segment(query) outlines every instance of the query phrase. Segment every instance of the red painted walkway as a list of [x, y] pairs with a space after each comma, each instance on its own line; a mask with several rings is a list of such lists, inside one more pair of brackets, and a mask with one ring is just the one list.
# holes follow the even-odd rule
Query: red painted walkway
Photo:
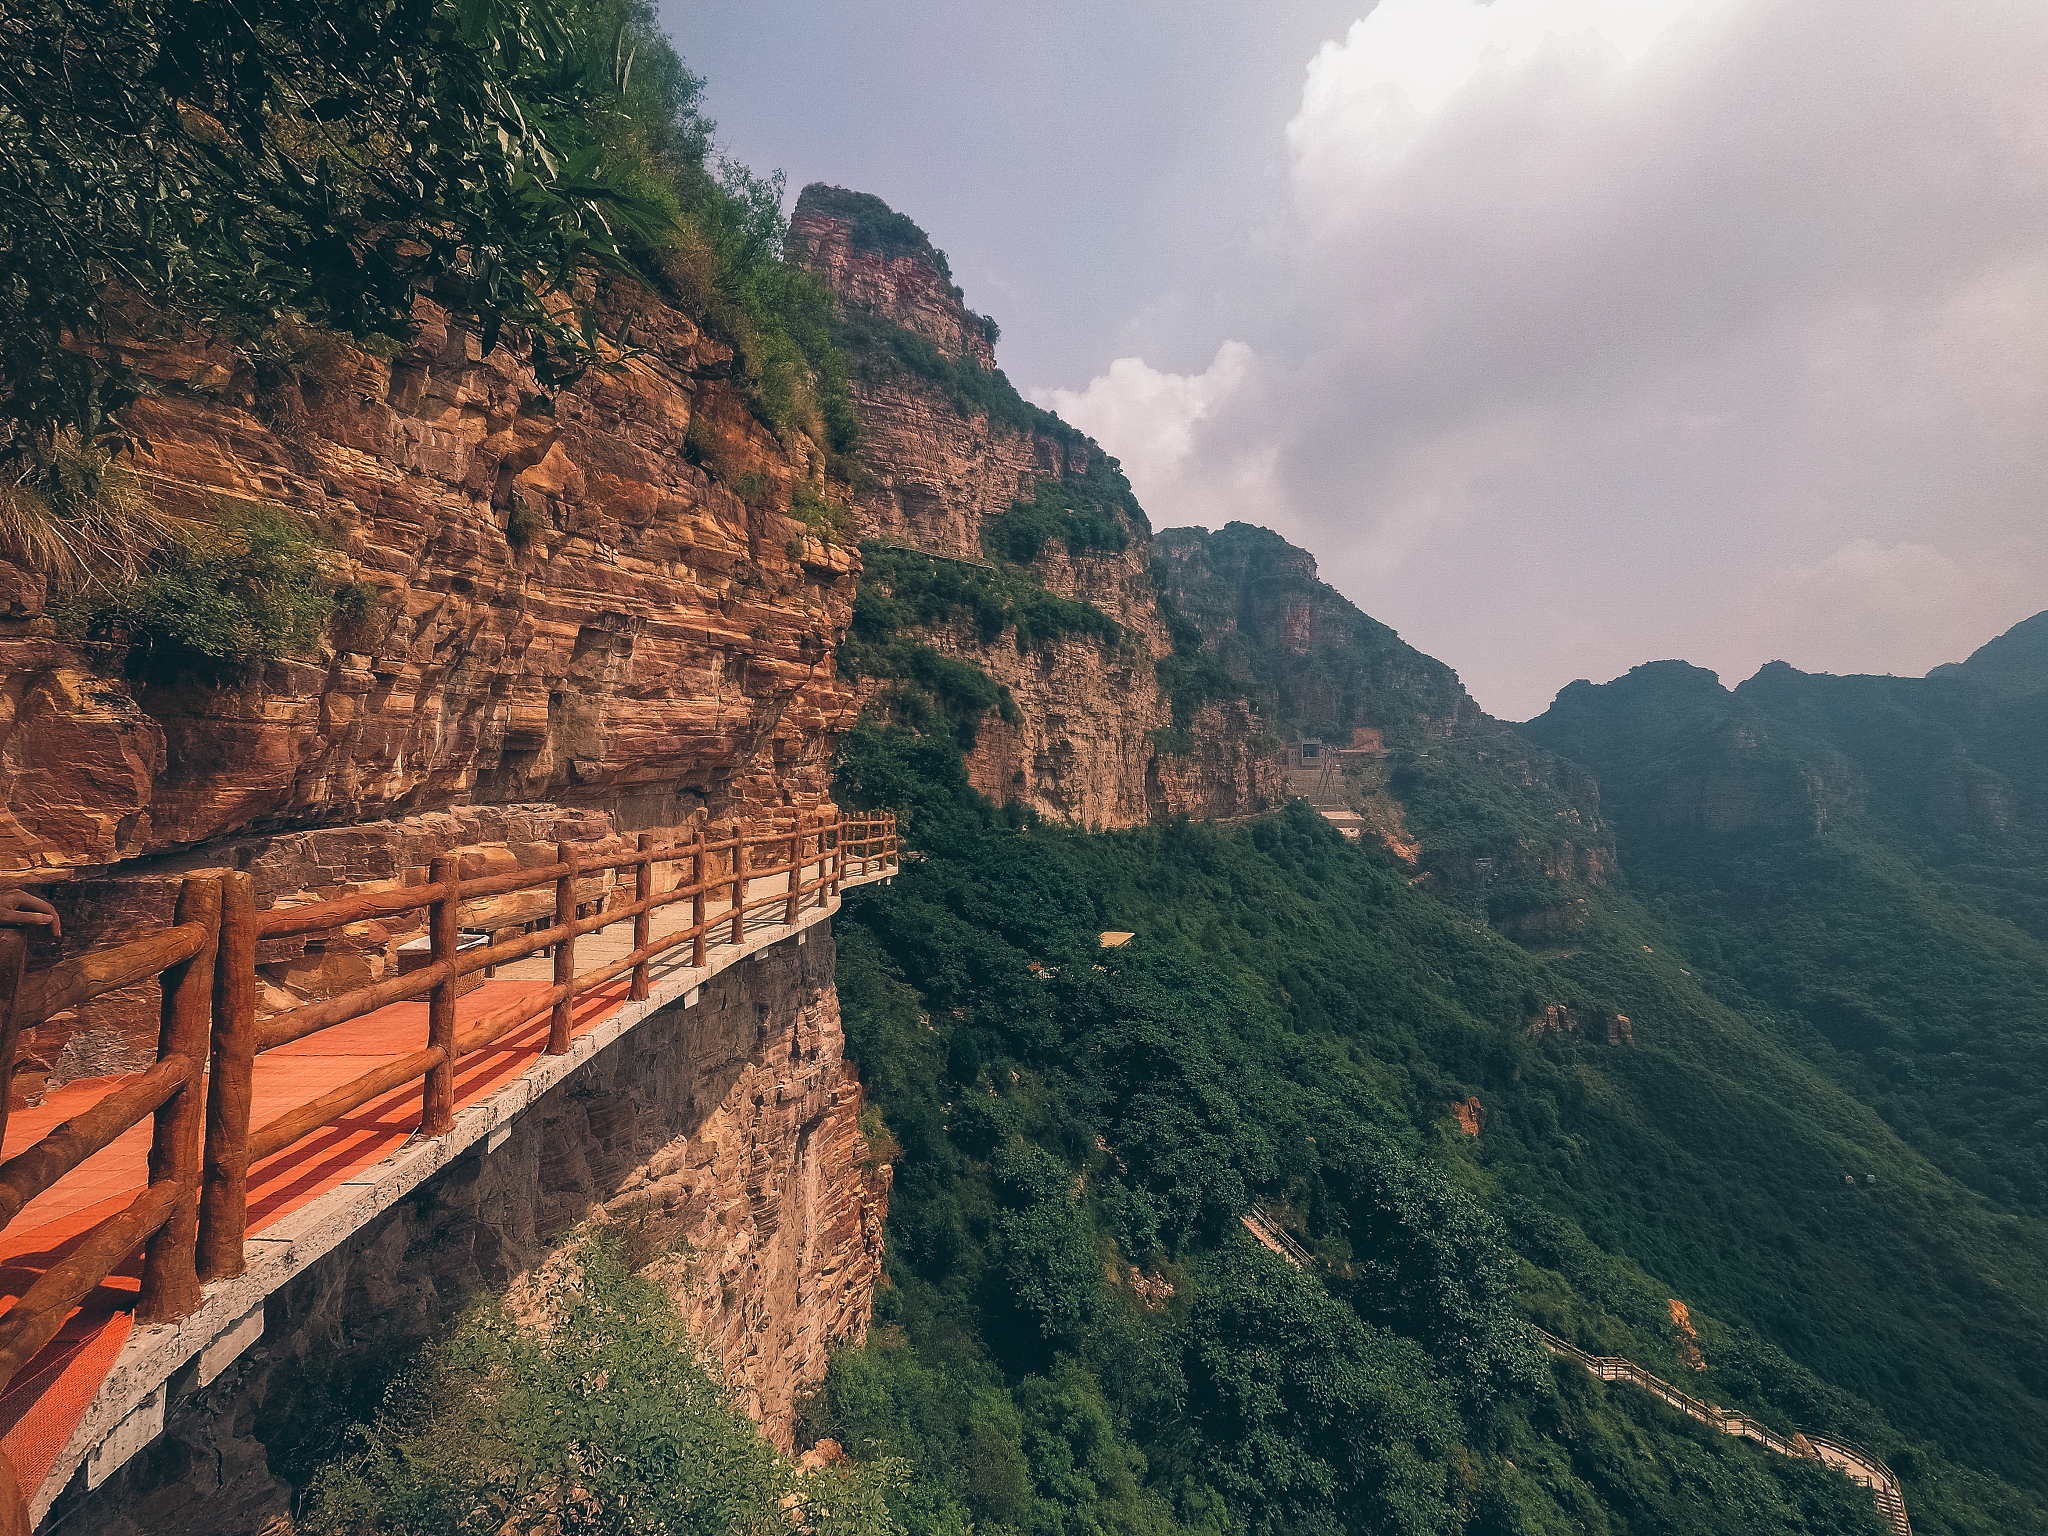
[[[52, 1341], [20, 1371], [0, 1401], [0, 1443], [13, 1461], [22, 1488], [33, 1491], [52, 1467], [129, 1334], [139, 1286], [139, 1254], [86, 1299]], [[152, 1120], [146, 1119], [25, 1207], [0, 1237], [0, 1313], [12, 1304], [93, 1225], [124, 1207], [145, 1186]], [[415, 1082], [347, 1115], [252, 1168], [248, 1230], [252, 1235], [387, 1157], [409, 1139], [420, 1123], [421, 1085]], [[424, 1000], [395, 1004], [256, 1057], [252, 1128], [362, 1074], [376, 1062], [419, 1049], [426, 1043], [428, 1004]], [[533, 1020], [459, 1063], [454, 1093], [458, 1110], [486, 1098], [524, 1071], [542, 1053], [549, 1031], [545, 1007]], [[12, 1112], [0, 1158], [15, 1155], [128, 1080], [99, 1077], [66, 1084], [37, 1106]], [[541, 980], [493, 980], [458, 1001], [458, 1027], [522, 997], [548, 990]], [[604, 1021], [627, 999], [628, 979], [623, 977], [576, 1000], [572, 1032], [580, 1036]]]

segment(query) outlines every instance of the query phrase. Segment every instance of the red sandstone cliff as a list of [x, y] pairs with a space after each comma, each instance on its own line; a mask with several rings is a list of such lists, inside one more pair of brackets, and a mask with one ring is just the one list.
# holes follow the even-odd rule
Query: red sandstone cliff
[[[824, 456], [798, 434], [772, 435], [732, 384], [733, 355], [681, 313], [654, 303], [637, 314], [635, 357], [550, 393], [507, 346], [484, 358], [475, 333], [423, 300], [417, 337], [389, 361], [336, 343], [264, 388], [246, 358], [201, 340], [130, 347], [130, 360], [164, 384], [127, 418], [149, 449], [135, 467], [164, 513], [208, 522], [251, 502], [285, 509], [331, 538], [330, 579], [373, 593], [365, 618], [330, 625], [317, 652], [240, 671], [174, 671], [138, 646], [65, 639], [40, 578], [0, 563], [0, 878], [39, 880], [65, 916], [64, 945], [37, 942], [35, 967], [169, 915], [183, 873], [228, 866], [255, 874], [260, 905], [418, 883], [435, 854], [458, 853], [468, 874], [551, 860], [554, 843], [642, 830], [681, 836], [693, 821], [827, 800], [832, 750], [858, 708], [833, 656], [850, 614], [859, 556], [785, 516], [798, 483], [818, 480]], [[735, 1037], [699, 1066], [721, 1089], [687, 1115], [695, 1123], [628, 1182], [694, 1243], [716, 1284], [694, 1318], [770, 1430], [786, 1443], [795, 1395], [821, 1376], [829, 1343], [863, 1329], [878, 1268], [888, 1170], [866, 1167], [858, 1085], [844, 1065], [828, 958], [819, 974], [777, 992], [775, 966], [749, 967]], [[25, 1039], [13, 1089], [19, 1099], [71, 1078], [128, 1072], [155, 1058], [158, 999], [154, 982], [51, 1019]], [[336, 993], [389, 975], [418, 923], [371, 922], [259, 949], [267, 1006]], [[588, 1160], [590, 1148], [551, 1142], [552, 1156]]]
[[[1153, 582], [1149, 527], [1127, 517], [1124, 549], [1072, 551], [1050, 540], [1028, 569], [1050, 592], [1094, 605], [1123, 628], [1124, 644], [1110, 651], [1080, 638], [1052, 639], [1021, 655], [1008, 633], [989, 643], [963, 624], [923, 635], [933, 649], [971, 663], [1009, 689], [1018, 711], [1014, 723], [990, 716], [980, 724], [967, 769], [974, 786], [1001, 803], [1020, 801], [1053, 818], [1085, 825], [1120, 826], [1164, 816], [1228, 817], [1278, 804], [1283, 787], [1254, 712], [1242, 702], [1203, 709], [1192, 723], [1193, 752], [1162, 754], [1153, 735], [1173, 722], [1153, 666], [1173, 649]], [[852, 502], [860, 536], [952, 558], [985, 562], [984, 535], [991, 523], [1046, 483], [1077, 479], [1103, 458], [1098, 446], [1045, 416], [1029, 427], [963, 408], [932, 380], [910, 373], [861, 368], [857, 357], [853, 389], [863, 422], [860, 463], [865, 475]], [[791, 250], [830, 283], [842, 307], [920, 336], [951, 361], [992, 375], [996, 364], [986, 325], [965, 308], [929, 245], [895, 250], [865, 246], [844, 205], [871, 200], [814, 185], [799, 199], [791, 227]]]
[[[813, 456], [778, 443], [723, 381], [732, 357], [681, 314], [656, 306], [635, 327], [644, 355], [549, 398], [507, 346], [483, 359], [476, 336], [424, 302], [420, 335], [390, 363], [349, 349], [288, 385], [290, 409], [233, 354], [199, 345], [137, 349], [134, 360], [165, 382], [218, 376], [212, 392], [173, 389], [133, 407], [130, 424], [152, 447], [138, 465], [165, 512], [205, 520], [233, 503], [275, 503], [336, 531], [336, 576], [377, 590], [369, 619], [335, 634], [318, 656], [272, 663], [222, 686], [163, 673], [122, 646], [64, 643], [44, 613], [41, 582], [7, 567], [0, 618], [0, 876], [85, 872], [252, 829], [353, 821], [474, 802], [558, 801], [678, 821], [678, 810], [819, 801], [835, 736], [851, 720], [852, 698], [833, 673], [832, 650], [850, 608], [857, 556], [819, 543], [782, 512]], [[729, 473], [759, 475], [766, 488], [745, 501], [685, 453], [693, 420], [718, 442]], [[523, 549], [506, 532], [519, 502], [545, 524]]]

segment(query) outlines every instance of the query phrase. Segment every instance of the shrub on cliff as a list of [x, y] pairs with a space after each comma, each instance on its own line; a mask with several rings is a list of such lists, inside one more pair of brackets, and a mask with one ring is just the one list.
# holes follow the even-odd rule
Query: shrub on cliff
[[600, 305], [586, 302], [588, 278], [612, 276], [668, 286], [738, 352], [741, 379], [771, 425], [801, 427], [843, 453], [858, 431], [830, 336], [830, 299], [820, 282], [782, 259], [781, 177], [757, 178], [732, 161], [707, 170], [711, 125], [698, 110], [703, 83], [673, 51], [646, 0], [519, 0], [519, 4], [351, 0], [315, 7], [275, 0], [220, 6], [144, 0], [52, 0], [34, 16], [0, 17], [0, 203], [0, 417], [13, 424], [13, 452], [49, 444], [61, 427], [100, 437], [119, 408], [155, 385], [103, 344], [118, 337], [175, 335], [192, 325], [259, 355], [282, 330], [341, 334], [378, 349], [410, 334], [421, 288], [477, 327], [486, 356], [515, 331], [544, 384], [564, 385], [601, 358]]
[[0, 484], [0, 556], [50, 578], [60, 592], [97, 580], [133, 580], [141, 574], [149, 555], [169, 533], [170, 527], [137, 476], [106, 447], [67, 427], [34, 444], [7, 484]]
[[846, 680], [879, 679], [895, 683], [881, 702], [891, 722], [925, 734], [945, 730], [971, 751], [981, 722], [992, 708], [1009, 724], [1021, 718], [1009, 690], [973, 664], [941, 653], [915, 637], [956, 624], [968, 626], [982, 645], [992, 644], [1009, 630], [1020, 654], [1067, 636], [1091, 637], [1107, 648], [1123, 642], [1123, 628], [1092, 604], [1063, 598], [1047, 590], [1031, 572], [964, 561], [941, 559], [874, 540], [862, 543], [863, 569], [856, 593], [852, 625], [836, 656], [839, 673]]
[[870, 646], [886, 645], [907, 631], [967, 621], [982, 644], [990, 644], [1010, 629], [1020, 654], [1065, 636], [1089, 637], [1112, 649], [1123, 639], [1122, 627], [1093, 604], [1057, 596], [1032, 574], [932, 556], [877, 541], [862, 544], [863, 567], [850, 634], [855, 643]]
[[1059, 440], [1084, 441], [1081, 433], [1021, 397], [1002, 370], [984, 370], [972, 356], [948, 356], [923, 335], [877, 316], [850, 309], [833, 323], [833, 340], [846, 357], [853, 376], [871, 384], [899, 383], [912, 378], [934, 387], [941, 398], [963, 418], [986, 417], [993, 423], [1021, 433], [1041, 433]]
[[950, 283], [952, 274], [945, 253], [934, 246], [926, 232], [911, 218], [890, 208], [879, 196], [817, 182], [804, 190], [805, 207], [812, 212], [847, 223], [852, 251], [880, 256], [885, 261], [909, 258], [925, 263]]
[[323, 577], [323, 560], [331, 551], [297, 517], [275, 508], [249, 504], [229, 510], [219, 523], [179, 525], [133, 577], [97, 582], [83, 589], [58, 610], [67, 625], [93, 638], [119, 639], [169, 661], [238, 662], [270, 660], [308, 652], [337, 608], [336, 595]]
[[1035, 482], [1032, 500], [1015, 502], [1008, 511], [989, 521], [983, 532], [983, 545], [991, 555], [1022, 565], [1036, 561], [1047, 542], [1058, 538], [1069, 555], [1096, 552], [1120, 553], [1128, 547], [1132, 528], [1149, 531], [1149, 524], [1116, 461], [1097, 455], [1083, 472]]
[[53, 0], [0, 22], [0, 248], [0, 399], [26, 440], [44, 440], [60, 425], [94, 434], [147, 383], [106, 350], [73, 346], [158, 318], [238, 335], [268, 329], [294, 316], [359, 337], [408, 333], [416, 288], [425, 282], [481, 326], [487, 352], [507, 324], [528, 328], [539, 360], [571, 373], [595, 357], [592, 337], [548, 301], [591, 269], [629, 270], [620, 235], [657, 226], [662, 211], [613, 171], [578, 123], [615, 83], [578, 67], [576, 37], [552, 5], [376, 4], [361, 0], [311, 7], [285, 0], [249, 0], [234, 6], [173, 4], [166, 0]]
[[851, 1473], [829, 1469], [800, 1477], [736, 1405], [732, 1392], [713, 1377], [664, 1290], [629, 1270], [615, 1228], [585, 1229], [510, 1298], [484, 1297], [393, 1386], [375, 1423], [355, 1429], [350, 1452], [318, 1473], [299, 1529], [311, 1536], [498, 1536], [505, 1531], [706, 1536], [901, 1536], [885, 1497], [906, 1480], [902, 1464], [883, 1461]]

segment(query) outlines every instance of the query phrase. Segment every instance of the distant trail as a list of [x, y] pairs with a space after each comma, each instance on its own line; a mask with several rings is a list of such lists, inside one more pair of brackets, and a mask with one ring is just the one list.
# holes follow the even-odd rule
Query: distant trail
[[1655, 1395], [1670, 1406], [1724, 1432], [1748, 1438], [1780, 1454], [1799, 1459], [1816, 1460], [1839, 1471], [1872, 1492], [1879, 1512], [1897, 1536], [1912, 1536], [1898, 1480], [1879, 1458], [1835, 1437], [1810, 1431], [1797, 1432], [1789, 1443], [1755, 1419], [1693, 1397], [1623, 1358], [1590, 1355], [1539, 1328], [1535, 1330], [1546, 1348], [1554, 1354], [1576, 1361], [1604, 1381], [1628, 1381]]
[[1290, 768], [1285, 770], [1291, 794], [1308, 802], [1310, 806], [1332, 823], [1346, 838], [1357, 839], [1363, 832], [1363, 819], [1349, 807], [1344, 795], [1344, 780], [1335, 770], [1336, 758], [1332, 754], [1324, 767]]
[[1305, 1269], [1310, 1262], [1309, 1255], [1301, 1246], [1263, 1211], [1255, 1207], [1240, 1216], [1240, 1221], [1257, 1241], [1298, 1269]]

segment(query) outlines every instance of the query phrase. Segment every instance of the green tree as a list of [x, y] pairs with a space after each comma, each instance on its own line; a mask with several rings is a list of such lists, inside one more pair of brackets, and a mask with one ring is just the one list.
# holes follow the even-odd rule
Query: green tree
[[544, 374], [566, 380], [594, 357], [594, 317], [565, 321], [549, 301], [593, 268], [626, 269], [621, 240], [629, 231], [658, 237], [665, 210], [623, 178], [578, 123], [615, 81], [591, 80], [576, 39], [549, 0], [401, 0], [307, 4], [262, 0], [231, 6], [152, 0], [57, 0], [0, 21], [0, 396], [23, 444], [44, 442], [67, 424], [93, 436], [144, 381], [100, 344], [150, 316], [236, 332], [271, 327], [293, 317], [360, 337], [407, 334], [423, 282], [480, 323], [486, 353], [509, 323], [526, 328]]

